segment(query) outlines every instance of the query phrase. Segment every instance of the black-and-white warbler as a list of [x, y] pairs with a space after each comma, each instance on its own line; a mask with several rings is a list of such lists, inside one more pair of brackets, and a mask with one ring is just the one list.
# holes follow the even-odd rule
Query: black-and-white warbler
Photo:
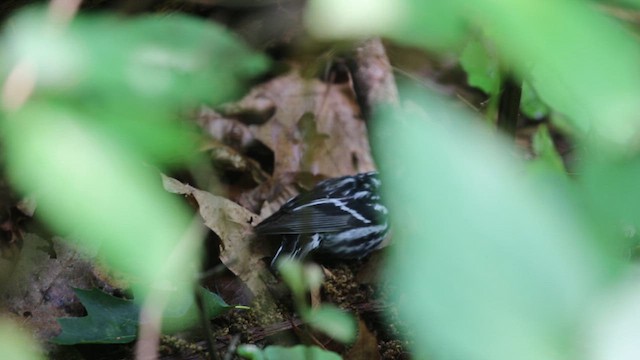
[[311, 255], [334, 259], [354, 259], [366, 256], [380, 245], [388, 232], [387, 209], [381, 202], [378, 190], [381, 184], [377, 172], [368, 172], [351, 176], [347, 176], [325, 180], [319, 183], [310, 191], [299, 195], [289, 200], [278, 210], [255, 227], [256, 235], [261, 236], [282, 236], [282, 243], [272, 260], [272, 267], [280, 257], [301, 259]]

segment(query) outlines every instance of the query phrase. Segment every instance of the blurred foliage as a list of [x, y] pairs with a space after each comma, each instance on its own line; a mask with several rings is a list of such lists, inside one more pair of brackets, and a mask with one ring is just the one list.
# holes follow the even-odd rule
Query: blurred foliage
[[471, 39], [464, 48], [460, 56], [460, 64], [467, 74], [469, 85], [476, 87], [492, 97], [497, 98], [499, 94], [502, 78], [501, 70], [495, 56], [491, 54], [487, 44], [477, 39]]
[[[637, 255], [640, 202], [636, 185], [640, 180], [637, 169], [640, 103], [640, 45], [632, 30], [587, 1], [428, 1], [409, 0], [403, 1], [358, 1], [347, 10], [331, 1], [312, 1], [306, 16], [310, 30], [318, 36], [338, 38], [381, 35], [404, 44], [416, 45], [432, 51], [458, 53], [470, 85], [485, 91], [493, 102], [498, 99], [502, 67], [518, 75], [524, 84], [521, 110], [533, 120], [549, 115], [554, 125], [572, 135], [576, 145], [574, 177], [569, 177], [546, 125], [539, 128], [531, 139], [536, 159], [525, 167], [512, 155], [517, 151], [457, 107], [429, 93], [405, 93], [403, 109], [385, 109], [374, 122], [373, 148], [380, 167], [392, 219], [396, 244], [388, 270], [392, 282], [398, 284], [397, 306], [414, 334], [422, 334], [416, 344], [417, 357], [432, 355], [439, 359], [634, 359], [640, 352], [632, 335], [640, 332], [633, 300], [637, 299], [637, 284], [624, 292], [612, 291], [628, 274], [629, 259]], [[377, 16], [371, 21], [369, 10]], [[324, 26], [330, 18], [333, 26]]]
[[243, 81], [264, 71], [268, 63], [265, 57], [251, 53], [235, 36], [213, 23], [177, 14], [166, 16], [155, 15], [128, 19], [110, 15], [80, 15], [65, 30], [45, 18], [46, 14], [40, 9], [34, 8], [19, 13], [10, 20], [0, 44], [4, 56], [1, 61], [5, 76], [18, 62], [27, 61], [37, 76], [37, 87], [33, 99], [44, 100], [83, 113], [86, 121], [94, 122], [105, 132], [148, 160], [184, 161], [194, 148], [196, 135], [175, 120], [178, 114], [189, 107], [204, 103], [215, 104], [237, 95], [241, 89]]
[[536, 120], [540, 120], [549, 115], [550, 111], [549, 107], [543, 102], [540, 99], [533, 88], [529, 84], [528, 82], [524, 82], [522, 86], [522, 90], [521, 109], [522, 113], [531, 119]]
[[289, 348], [280, 346], [268, 346], [262, 350], [254, 345], [241, 345], [237, 351], [238, 355], [251, 360], [275, 360], [279, 359], [298, 360], [306, 360], [310, 359], [319, 360], [338, 360], [343, 359], [337, 354], [328, 350], [324, 350], [314, 346], [297, 345]]
[[[576, 128], [591, 141], [603, 141], [612, 147], [634, 145], [640, 129], [636, 114], [640, 113], [640, 103], [636, 101], [640, 96], [640, 51], [635, 36], [620, 23], [598, 11], [590, 2], [573, 0], [529, 0], [514, 2], [508, 0], [450, 1], [439, 0], [426, 2], [417, 0], [391, 1], [362, 1], [351, 3], [353, 8], [367, 6], [367, 11], [347, 10], [332, 1], [312, 1], [307, 14], [307, 23], [314, 34], [327, 37], [348, 37], [366, 35], [383, 35], [399, 42], [442, 51], [459, 50], [471, 34], [483, 34], [494, 45], [501, 62], [528, 81], [541, 99], [555, 110], [567, 116]], [[370, 10], [381, 18], [371, 22]], [[324, 26], [330, 18], [332, 26]]]
[[10, 321], [5, 319], [0, 319], [0, 346], [2, 358], [7, 359], [34, 360], [40, 360], [45, 358], [38, 345], [34, 344], [29, 333], [19, 328], [19, 325]]
[[[35, 80], [35, 89], [28, 102], [17, 110], [5, 109], [2, 125], [9, 175], [16, 187], [25, 192], [37, 195], [38, 214], [60, 233], [79, 238], [87, 246], [100, 249], [107, 262], [145, 288], [159, 279], [178, 284], [190, 284], [197, 264], [198, 231], [188, 231], [189, 214], [180, 201], [163, 191], [157, 172], [150, 166], [189, 161], [198, 143], [195, 131], [175, 120], [180, 113], [201, 102], [215, 103], [227, 99], [240, 89], [242, 82], [266, 69], [267, 61], [263, 56], [254, 54], [226, 30], [212, 23], [181, 15], [124, 18], [104, 15], [80, 15], [66, 28], [42, 9], [32, 8], [18, 14], [10, 20], [0, 41], [3, 73], [15, 75], [19, 69]], [[183, 251], [174, 251], [180, 239]], [[9, 96], [5, 90], [5, 107]]]
[[[489, 96], [490, 105], [489, 109], [496, 106], [500, 96], [501, 86], [504, 79], [503, 69], [500, 68], [499, 60], [492, 45], [485, 39], [480, 39], [473, 37], [465, 46], [459, 56], [460, 65], [464, 70], [467, 75], [467, 80], [468, 84], [481, 90]], [[549, 107], [541, 101], [533, 88], [525, 81], [522, 86], [521, 112], [530, 119], [539, 120], [545, 117], [549, 114]], [[490, 117], [494, 116], [493, 112], [488, 111], [486, 116]]]
[[567, 179], [567, 175], [563, 160], [558, 153], [548, 128], [545, 124], [538, 127], [532, 139], [532, 148], [536, 158], [528, 164], [528, 168], [539, 174], [543, 172], [549, 172], [564, 179]]
[[[127, 17], [79, 14], [68, 25], [48, 9], [28, 8], [9, 20], [0, 38], [0, 70], [6, 78], [2, 96], [3, 110], [1, 120], [3, 148], [9, 178], [17, 189], [36, 198], [38, 217], [48, 223], [55, 232], [76, 241], [86, 249], [99, 249], [101, 260], [127, 279], [134, 290], [136, 302], [143, 302], [150, 290], [155, 301], [168, 304], [165, 326], [184, 329], [186, 320], [191, 325], [196, 317], [192, 296], [203, 230], [199, 223], [192, 223], [190, 212], [181, 200], [163, 190], [157, 167], [192, 162], [200, 138], [194, 126], [177, 120], [193, 107], [202, 103], [215, 104], [235, 96], [247, 80], [265, 71], [269, 63], [263, 55], [255, 54], [225, 29], [210, 22], [182, 15]], [[57, 343], [113, 342], [132, 341], [137, 329], [139, 305], [96, 292], [77, 290], [89, 313], [86, 318], [61, 320], [64, 330]], [[206, 297], [212, 316], [227, 306], [210, 292]], [[29, 97], [24, 104], [19, 96]], [[165, 299], [157, 299], [161, 291]]]
[[[404, 91], [402, 108], [385, 108], [374, 119], [372, 141], [386, 189], [384, 194], [393, 215], [394, 242], [388, 274], [395, 285], [400, 313], [417, 335], [415, 358], [431, 355], [438, 359], [636, 359], [640, 353], [634, 337], [619, 334], [640, 334], [637, 279], [627, 270], [638, 249], [640, 165], [637, 152], [640, 129], [640, 43], [630, 28], [600, 11], [597, 2], [572, 0], [366, 1], [311, 0], [307, 11], [307, 26], [314, 35], [337, 38], [382, 35], [396, 42], [459, 55], [470, 84], [489, 94], [493, 102], [498, 97], [503, 68], [515, 73], [524, 84], [521, 110], [534, 120], [549, 116], [554, 126], [573, 136], [579, 150], [575, 173], [569, 177], [547, 126], [540, 126], [533, 137], [534, 162], [522, 164], [512, 146], [458, 107], [428, 92]], [[199, 233], [189, 225], [188, 210], [161, 189], [155, 167], [188, 161], [197, 144], [197, 132], [176, 120], [185, 109], [201, 102], [214, 103], [234, 97], [245, 81], [265, 70], [269, 63], [215, 24], [179, 15], [126, 18], [100, 15], [80, 16], [66, 28], [51, 20], [43, 10], [28, 9], [11, 20], [0, 40], [0, 70], [9, 78], [20, 68], [37, 80], [29, 101], [18, 110], [5, 108], [1, 123], [10, 177], [20, 190], [38, 195], [38, 213], [59, 232], [84, 240], [86, 246], [101, 247], [108, 262], [146, 287], [161, 280], [180, 285], [192, 283]], [[355, 338], [355, 322], [347, 314], [326, 305], [312, 310], [307, 303], [307, 292], [321, 285], [321, 274], [284, 262], [279, 269], [292, 292], [298, 314], [311, 326], [345, 343]], [[249, 358], [335, 356], [320, 349], [300, 346], [288, 349], [242, 347], [238, 352]], [[188, 311], [190, 300], [179, 296], [172, 311]], [[121, 307], [126, 316], [133, 315], [133, 304]], [[88, 309], [101, 300], [88, 297]], [[615, 1], [637, 7], [636, 0]], [[174, 252], [179, 239], [184, 250]], [[176, 293], [192, 294], [182, 286]]]
[[[431, 94], [421, 93], [407, 96], [420, 102], [420, 107], [407, 112], [389, 110], [381, 114], [375, 126], [374, 145], [386, 188], [386, 197], [394, 223], [394, 235], [397, 242], [390, 267], [392, 280], [400, 285], [399, 294], [412, 294], [398, 298], [401, 314], [421, 333], [430, 335], [424, 339], [429, 346], [418, 345], [420, 352], [457, 353], [460, 357], [474, 359], [560, 359], [568, 356], [573, 334], [585, 313], [601, 293], [612, 270], [603, 253], [599, 252], [588, 226], [563, 202], [566, 198], [553, 196], [554, 192], [547, 189], [552, 183], [531, 183], [515, 159], [508, 155], [514, 152], [499, 136], [484, 129], [467, 114]], [[538, 149], [544, 154], [544, 132]], [[421, 274], [418, 284], [415, 274]]]
[[[163, 192], [157, 174], [152, 169], [142, 166], [144, 159], [122, 147], [107, 134], [100, 131], [82, 115], [68, 108], [52, 103], [40, 106], [33, 103], [17, 112], [5, 116], [4, 133], [9, 175], [17, 188], [37, 196], [37, 214], [61, 233], [79, 239], [83, 245], [101, 250], [108, 263], [120, 271], [133, 276], [135, 280], [148, 285], [161, 274], [176, 243], [186, 232], [188, 221], [188, 214], [178, 200]], [[176, 272], [165, 275], [170, 282], [190, 276], [185, 273]], [[185, 272], [194, 271], [193, 267], [184, 267]]]
[[283, 260], [278, 263], [278, 269], [281, 274], [283, 279], [292, 292], [296, 310], [302, 319], [309, 325], [315, 329], [323, 332], [332, 338], [343, 343], [350, 343], [355, 340], [357, 333], [357, 325], [353, 317], [344, 311], [330, 304], [323, 304], [317, 307], [312, 308], [307, 304], [306, 296], [308, 291], [314, 289], [319, 289], [323, 279], [322, 271], [317, 266], [309, 265], [304, 267], [298, 262], [291, 260]]

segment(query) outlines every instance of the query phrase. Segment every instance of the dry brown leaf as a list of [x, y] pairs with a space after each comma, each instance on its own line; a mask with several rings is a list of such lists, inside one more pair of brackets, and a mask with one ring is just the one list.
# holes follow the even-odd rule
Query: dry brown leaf
[[272, 178], [249, 191], [242, 193], [237, 199], [240, 204], [248, 208], [253, 209], [260, 214], [260, 218], [265, 218], [272, 213], [279, 209], [282, 204], [299, 193], [294, 174], [282, 174], [278, 179]]
[[55, 238], [50, 242], [33, 234], [24, 234], [24, 245], [20, 253], [18, 262], [9, 267], [5, 259], [0, 259], [3, 269], [10, 269], [12, 272], [2, 274], [3, 282], [2, 297], [0, 301], [0, 308], [3, 314], [10, 314], [16, 319], [21, 319], [20, 323], [31, 329], [36, 336], [42, 339], [50, 339], [59, 333], [58, 317], [77, 316], [81, 314], [82, 309], [73, 291], [73, 287], [89, 289], [95, 286], [96, 280], [92, 274], [92, 266], [86, 257], [60, 238]]
[[[249, 145], [255, 140], [254, 136], [245, 124], [238, 120], [225, 117], [211, 109], [203, 107], [198, 115], [197, 120], [200, 125], [210, 134], [212, 138], [236, 149], [242, 149]], [[255, 106], [260, 106], [260, 103], [256, 103]]]
[[242, 154], [233, 148], [214, 140], [211, 140], [203, 146], [202, 150], [210, 152], [212, 158], [218, 166], [250, 174], [255, 183], [260, 184], [268, 180], [270, 176], [262, 170], [258, 162]]
[[269, 121], [261, 125], [252, 125], [248, 127], [257, 139], [274, 151], [275, 157], [274, 178], [284, 173], [305, 172], [331, 177], [358, 173], [374, 169], [369, 146], [365, 121], [360, 118], [359, 111], [349, 84], [328, 84], [316, 79], [304, 79], [295, 71], [274, 79], [256, 88], [248, 95], [236, 104], [236, 108], [252, 109], [259, 106], [267, 99], [274, 104], [276, 111]]
[[[236, 150], [238, 157], [231, 154], [217, 154], [229, 155], [225, 161], [237, 164], [236, 170], [249, 172], [260, 186], [232, 198], [248, 209], [262, 214], [266, 203], [269, 208], [265, 213], [273, 212], [281, 204], [299, 192], [293, 185], [302, 185], [301, 177], [313, 177], [317, 180], [375, 170], [369, 147], [366, 125], [360, 115], [350, 84], [329, 84], [316, 79], [305, 79], [294, 69], [289, 73], [257, 86], [241, 100], [223, 107], [224, 115], [207, 108], [200, 113], [198, 121], [213, 137]], [[244, 164], [237, 161], [249, 145], [257, 141], [274, 152], [273, 176], [265, 181], [265, 173], [248, 167], [243, 171]]]
[[265, 293], [266, 288], [262, 279], [267, 273], [265, 265], [261, 259], [270, 255], [265, 247], [257, 246], [250, 241], [254, 238], [252, 224], [256, 223], [258, 216], [234, 202], [224, 198], [182, 183], [175, 179], [163, 176], [163, 183], [166, 190], [173, 193], [193, 196], [199, 205], [199, 212], [204, 221], [205, 225], [219, 236], [222, 242], [222, 248], [220, 254], [221, 261], [248, 286], [251, 291], [256, 295]]
[[[242, 143], [246, 143], [251, 137], [246, 134], [247, 127], [255, 138], [273, 150], [275, 156], [274, 177], [279, 178], [280, 174], [306, 172], [331, 177], [358, 173], [374, 169], [368, 143], [366, 124], [360, 117], [358, 108], [350, 84], [329, 84], [316, 79], [306, 79], [300, 76], [297, 70], [254, 88], [248, 95], [238, 102], [226, 107], [234, 110], [228, 115], [237, 118], [246, 118], [240, 114], [257, 112], [272, 115], [266, 120], [262, 119], [260, 124], [241, 126], [232, 120], [223, 121], [219, 116], [211, 116], [201, 121], [214, 138], [219, 138], [230, 131], [229, 127], [241, 134]], [[269, 112], [265, 112], [265, 103], [269, 105]]]
[[355, 342], [344, 355], [344, 359], [349, 360], [371, 360], [380, 359], [380, 355], [378, 349], [378, 342], [377, 338], [367, 327], [362, 319], [358, 319], [358, 337]]

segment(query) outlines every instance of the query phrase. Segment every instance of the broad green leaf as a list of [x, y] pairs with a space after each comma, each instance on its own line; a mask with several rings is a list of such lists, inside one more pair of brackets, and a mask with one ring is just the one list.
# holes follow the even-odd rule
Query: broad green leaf
[[343, 359], [337, 354], [328, 350], [324, 350], [314, 346], [297, 345], [289, 348], [280, 346], [268, 346], [262, 350], [254, 345], [242, 345], [238, 347], [237, 354], [243, 357], [252, 360], [277, 360], [281, 359], [296, 360], [307, 360], [311, 359], [316, 360], [338, 360]]
[[[65, 345], [97, 343], [111, 344], [116, 343], [127, 343], [136, 339], [139, 324], [140, 306], [137, 302], [112, 296], [96, 289], [89, 290], [75, 289], [76, 294], [87, 311], [87, 316], [75, 318], [58, 318], [62, 331], [52, 342]], [[174, 301], [168, 305], [163, 314], [163, 332], [173, 332], [183, 330], [193, 326], [198, 322], [198, 309], [191, 292], [179, 297], [172, 298], [184, 299], [181, 303]], [[219, 296], [205, 289], [200, 288], [204, 298], [205, 305], [211, 318], [219, 315], [231, 307], [224, 302]]]
[[563, 178], [566, 178], [566, 171], [563, 160], [556, 150], [554, 143], [547, 126], [543, 124], [539, 126], [532, 138], [532, 149], [537, 159], [526, 165], [535, 172], [550, 172]]
[[46, 359], [39, 346], [27, 332], [21, 329], [19, 325], [8, 320], [4, 319], [0, 322], [0, 353], [3, 359], [36, 360]]
[[194, 131], [176, 121], [178, 114], [202, 101], [214, 103], [227, 99], [242, 87], [243, 81], [265, 70], [268, 63], [264, 56], [255, 54], [223, 28], [211, 22], [177, 14], [170, 16], [143, 16], [132, 18], [80, 13], [67, 27], [59, 28], [42, 8], [32, 8], [21, 12], [10, 20], [0, 39], [0, 49], [4, 55], [0, 61], [0, 70], [5, 76], [19, 65], [35, 79], [35, 89], [28, 102], [18, 111], [5, 112], [2, 124], [9, 176], [15, 186], [24, 193], [37, 194], [38, 214], [59, 233], [71, 234], [87, 247], [100, 249], [106, 263], [132, 279], [135, 286], [147, 287], [160, 280], [170, 284], [191, 284], [197, 261], [198, 234], [189, 227], [190, 215], [180, 200], [164, 192], [153, 166], [169, 162], [186, 162], [192, 155], [198, 144]]
[[466, 24], [460, 14], [460, 1], [433, 1], [411, 0], [396, 1], [390, 0], [362, 0], [352, 1], [347, 5], [338, 0], [316, 0], [310, 2], [307, 8], [306, 19], [307, 26], [312, 33], [317, 36], [333, 38], [343, 38], [366, 37], [376, 34], [380, 34], [398, 39], [404, 43], [421, 46], [428, 44], [433, 48], [440, 49], [449, 49], [453, 46], [460, 46], [465, 39]]
[[460, 56], [460, 63], [467, 74], [467, 81], [470, 85], [483, 91], [487, 94], [493, 97], [499, 96], [500, 87], [502, 78], [498, 61], [496, 56], [491, 53], [486, 43], [476, 39], [473, 39], [468, 42]]
[[355, 340], [357, 333], [357, 325], [353, 317], [344, 311], [338, 308], [328, 304], [326, 304], [314, 309], [310, 309], [305, 313], [303, 315], [303, 319], [311, 326], [317, 330], [324, 332], [325, 334], [338, 341], [345, 343], [350, 343]]
[[591, 217], [591, 223], [593, 231], [608, 239], [606, 244], [623, 257], [637, 257], [640, 238], [638, 231], [640, 227], [640, 193], [637, 188], [640, 180], [640, 157], [632, 155], [625, 157], [612, 156], [605, 152], [586, 149], [582, 154], [583, 160], [578, 170], [580, 177], [580, 193], [586, 204], [586, 209]]
[[[192, 293], [187, 293], [180, 297], [173, 296], [171, 299], [178, 299], [178, 301], [174, 301], [167, 306], [163, 314], [163, 332], [171, 333], [187, 329], [199, 323], [199, 310]], [[218, 295], [200, 287], [197, 291], [200, 291], [202, 296], [207, 315], [211, 318], [216, 317], [234, 306], [229, 305]]]
[[550, 110], [548, 106], [540, 100], [534, 89], [525, 81], [522, 87], [521, 110], [523, 114], [530, 118], [535, 120], [539, 120], [549, 115]]
[[525, 77], [541, 99], [555, 110], [565, 114], [582, 133], [594, 134], [614, 144], [629, 144], [634, 141], [633, 134], [640, 129], [640, 125], [636, 120], [640, 105], [632, 100], [640, 95], [640, 72], [635, 65], [640, 59], [640, 48], [637, 41], [629, 31], [604, 14], [600, 13], [587, 2], [571, 1], [528, 0], [515, 3], [506, 0], [475, 2], [471, 19], [483, 29], [513, 68]]
[[132, 341], [136, 338], [138, 326], [139, 306], [133, 301], [114, 297], [97, 289], [89, 290], [75, 289], [76, 294], [87, 311], [87, 316], [76, 318], [63, 318], [57, 319], [63, 330], [52, 342], [65, 345], [95, 343], [127, 343]]
[[135, 278], [137, 284], [148, 286], [160, 278], [169, 283], [190, 283], [195, 270], [196, 248], [189, 250], [188, 259], [176, 258], [176, 263], [168, 263], [168, 259], [181, 239], [193, 236], [187, 232], [190, 215], [179, 199], [163, 191], [158, 174], [134, 153], [128, 152], [109, 136], [100, 131], [81, 115], [66, 108], [50, 104], [33, 104], [4, 118], [4, 130], [7, 164], [11, 181], [23, 192], [36, 194], [39, 215], [61, 234], [73, 234], [81, 244], [90, 248], [100, 248], [102, 257], [118, 271]]
[[176, 162], [184, 160], [196, 150], [195, 132], [176, 120], [177, 113], [202, 102], [216, 104], [237, 94], [246, 80], [264, 71], [269, 64], [266, 58], [249, 50], [239, 39], [215, 23], [179, 14], [168, 16], [155, 15], [132, 18], [117, 17], [113, 15], [81, 14], [66, 29], [59, 29], [48, 21], [45, 12], [38, 8], [30, 8], [13, 17], [0, 40], [0, 48], [5, 55], [0, 62], [2, 74], [6, 74], [18, 63], [28, 63], [37, 79], [34, 98], [48, 100], [83, 113], [85, 121], [97, 122], [116, 139], [130, 147], [148, 161]]
[[600, 295], [610, 270], [606, 261], [594, 246], [596, 242], [572, 206], [546, 188], [553, 185], [540, 181], [534, 186], [526, 177], [521, 164], [508, 155], [515, 153], [497, 134], [489, 132], [467, 114], [431, 94], [420, 94], [410, 98], [425, 108], [421, 111], [414, 106], [412, 112], [387, 109], [374, 122], [373, 145], [385, 187], [384, 192], [392, 217], [395, 245], [391, 247], [392, 259], [388, 269], [390, 279], [397, 287], [397, 305], [401, 315], [415, 334], [424, 334], [416, 344], [417, 354], [433, 353], [468, 359], [563, 359], [567, 357], [581, 319]]
[[[479, 0], [475, 1], [445, 0], [423, 1], [418, 0], [388, 1], [360, 1], [352, 3], [346, 10], [335, 1], [315, 0], [310, 3], [307, 14], [309, 29], [318, 36], [344, 37], [382, 35], [403, 43], [439, 50], [458, 50], [462, 40], [474, 33], [483, 33], [495, 46], [502, 62], [530, 83], [543, 102], [569, 118], [580, 133], [589, 135], [588, 140], [603, 141], [610, 147], [625, 146], [635, 143], [640, 126], [637, 116], [640, 111], [640, 70], [640, 47], [637, 39], [630, 30], [601, 12], [589, 2], [570, 0]], [[373, 22], [369, 16], [369, 9], [374, 9], [378, 15]], [[333, 26], [326, 26], [329, 20]]]
[[638, 275], [637, 271], [629, 276], [621, 285], [606, 294], [601, 306], [590, 314], [588, 329], [582, 335], [583, 340], [588, 346], [583, 347], [580, 358], [592, 360], [636, 360], [640, 352], [640, 343], [636, 340], [640, 334], [640, 289], [638, 285]]
[[640, 9], [640, 1], [636, 0], [600, 0], [599, 2], [616, 4], [625, 5], [636, 9]]
[[187, 104], [194, 105], [200, 101], [215, 102], [227, 99], [240, 89], [241, 81], [256, 75], [265, 70], [268, 64], [266, 57], [252, 52], [236, 37], [222, 27], [212, 22], [181, 14], [163, 15], [150, 15], [131, 18], [124, 18], [113, 15], [81, 14], [73, 20], [68, 29], [58, 29], [46, 19], [46, 13], [39, 8], [29, 8], [12, 18], [2, 43], [3, 47], [5, 69], [10, 68], [18, 61], [27, 59], [35, 68], [40, 80], [38, 84], [40, 91], [52, 91], [59, 95], [76, 96], [80, 99], [99, 97], [112, 100], [125, 99], [130, 96], [166, 109]]

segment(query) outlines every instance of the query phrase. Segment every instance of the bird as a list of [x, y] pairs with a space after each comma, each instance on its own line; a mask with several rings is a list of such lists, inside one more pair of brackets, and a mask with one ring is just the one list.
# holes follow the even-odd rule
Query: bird
[[282, 241], [271, 262], [271, 267], [275, 268], [278, 261], [282, 258], [303, 260], [310, 256], [332, 260], [357, 259], [364, 257], [377, 248], [383, 241], [389, 230], [388, 210], [381, 200], [379, 190], [382, 183], [377, 172], [374, 171], [328, 179], [320, 182], [308, 192], [302, 193], [288, 200], [275, 212], [255, 226], [255, 233], [260, 237], [280, 236]]

